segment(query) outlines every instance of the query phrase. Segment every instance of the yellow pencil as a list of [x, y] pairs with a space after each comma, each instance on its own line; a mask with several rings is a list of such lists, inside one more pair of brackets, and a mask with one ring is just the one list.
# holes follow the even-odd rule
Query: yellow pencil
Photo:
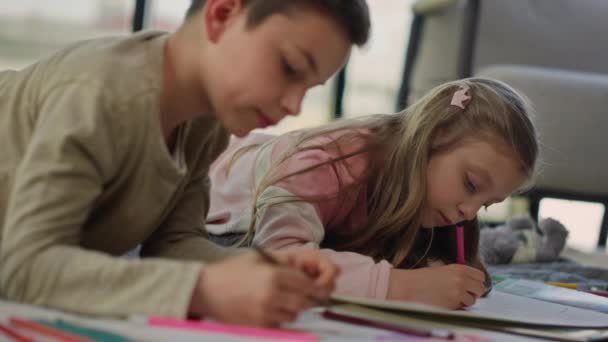
[[574, 289], [578, 288], [577, 287], [577, 284], [573, 283], [569, 283], [551, 282], [544, 282], [549, 285], [565, 288]]

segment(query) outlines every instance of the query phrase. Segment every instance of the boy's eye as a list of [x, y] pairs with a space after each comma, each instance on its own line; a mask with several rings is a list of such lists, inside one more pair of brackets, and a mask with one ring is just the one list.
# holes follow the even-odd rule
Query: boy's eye
[[478, 190], [477, 189], [474, 183], [467, 177], [465, 177], [465, 186], [467, 190], [468, 191], [473, 194], [474, 193]]
[[297, 75], [297, 73], [294, 67], [293, 67], [284, 59], [282, 60], [282, 64], [283, 72], [288, 76], [293, 77]]

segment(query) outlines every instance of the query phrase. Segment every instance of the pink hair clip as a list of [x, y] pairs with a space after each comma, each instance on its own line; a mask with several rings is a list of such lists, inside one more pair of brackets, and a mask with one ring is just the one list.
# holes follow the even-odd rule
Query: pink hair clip
[[453, 95], [450, 105], [456, 106], [462, 109], [465, 109], [465, 107], [468, 102], [471, 98], [470, 94], [469, 93], [469, 87], [467, 86], [461, 86]]

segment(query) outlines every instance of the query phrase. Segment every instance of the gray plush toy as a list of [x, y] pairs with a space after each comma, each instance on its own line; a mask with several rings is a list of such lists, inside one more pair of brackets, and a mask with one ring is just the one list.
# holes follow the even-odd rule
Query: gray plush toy
[[528, 216], [519, 216], [511, 219], [501, 226], [494, 228], [485, 228], [480, 230], [480, 255], [484, 263], [491, 265], [502, 264], [517, 263], [547, 262], [556, 260], [563, 249], [565, 245], [568, 234], [567, 229], [558, 221], [550, 218], [542, 219], [539, 224], [538, 230], [534, 221]]

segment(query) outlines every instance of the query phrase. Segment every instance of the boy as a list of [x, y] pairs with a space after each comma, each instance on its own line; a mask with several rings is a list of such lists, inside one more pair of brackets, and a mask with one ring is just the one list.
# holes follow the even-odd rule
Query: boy
[[[274, 254], [282, 265], [274, 267], [252, 252], [222, 261], [236, 252], [208, 243], [201, 214], [208, 212], [208, 167], [226, 145], [229, 133], [242, 136], [255, 128], [274, 124], [288, 114], [297, 114], [305, 90], [328, 79], [344, 62], [352, 44], [363, 44], [368, 37], [369, 19], [365, 0], [194, 0], [183, 25], [173, 35], [148, 31], [125, 38], [102, 38], [78, 43], [24, 70], [0, 72], [0, 142], [6, 149], [0, 157], [0, 218], [4, 219], [0, 237], [0, 294], [14, 300], [89, 314], [128, 315], [136, 313], [183, 317], [189, 313], [235, 323], [274, 325], [294, 319], [297, 313], [330, 294], [337, 270], [328, 260], [314, 252]], [[183, 261], [152, 258], [129, 260], [116, 257], [142, 243], [142, 256], [172, 258]], [[223, 260], [203, 267], [202, 262], [211, 262]]]

